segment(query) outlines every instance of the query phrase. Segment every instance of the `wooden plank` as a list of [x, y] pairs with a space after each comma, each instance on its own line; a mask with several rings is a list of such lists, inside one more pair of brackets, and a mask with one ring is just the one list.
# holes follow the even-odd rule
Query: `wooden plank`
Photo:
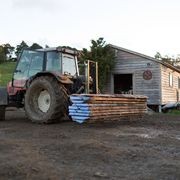
[[123, 109], [121, 110], [128, 109], [126, 110], [130, 109], [131, 111], [132, 107], [134, 109], [146, 109], [146, 105], [141, 105], [129, 106], [131, 107], [124, 105], [122, 106], [108, 106], [102, 107], [104, 106], [100, 106], [92, 107], [94, 106], [88, 107], [84, 107], [70, 106], [69, 108], [70, 110], [74, 110], [89, 111], [95, 111], [106, 110], [104, 111], [109, 110], [113, 110], [118, 111], [116, 110]]
[[85, 107], [83, 108], [88, 107], [94, 107], [94, 108], [98, 107], [96, 108], [100, 107], [98, 108], [103, 107], [121, 107], [128, 106], [132, 107], [137, 106], [144, 106], [142, 105], [146, 106], [146, 103], [139, 104], [134, 102], [130, 103], [122, 103], [116, 104], [118, 103], [110, 104], [112, 103], [106, 104], [108, 103], [104, 104], [100, 103], [98, 104], [94, 104], [90, 103], [92, 104], [87, 103], [81, 104], [71, 104], [73, 105], [69, 107], [80, 107], [78, 108]]
[[138, 95], [124, 94], [73, 94], [69, 97], [78, 97], [82, 98], [86, 97], [99, 98], [129, 98], [127, 99], [131, 98], [134, 99], [140, 98], [141, 100], [142, 98], [146, 99], [147, 97], [142, 95]]
[[68, 114], [72, 116], [85, 117], [90, 117], [88, 118], [98, 117], [100, 118], [104, 116], [107, 117], [112, 117], [114, 115], [120, 116], [129, 115], [127, 116], [131, 115], [144, 113], [143, 109], [142, 111], [137, 111], [125, 112], [121, 111], [123, 112], [97, 112], [81, 113], [75, 112], [71, 112]]
[[137, 101], [110, 101], [106, 100], [98, 101], [90, 101], [89, 99], [88, 103], [95, 104], [118, 104], [116, 105], [121, 104], [136, 104], [139, 102]]
[[102, 119], [110, 119], [108, 120], [114, 119], [118, 119], [122, 117], [133, 117], [136, 115], [140, 115], [145, 114], [146, 110], [146, 97], [142, 96], [138, 96], [138, 98], [134, 96], [130, 95], [91, 95], [87, 94], [89, 95], [73, 95], [71, 98], [73, 104], [69, 107], [69, 116], [70, 114], [73, 120], [74, 121], [78, 121], [76, 122], [82, 123], [88, 120], [89, 121], [93, 120], [91, 121]]

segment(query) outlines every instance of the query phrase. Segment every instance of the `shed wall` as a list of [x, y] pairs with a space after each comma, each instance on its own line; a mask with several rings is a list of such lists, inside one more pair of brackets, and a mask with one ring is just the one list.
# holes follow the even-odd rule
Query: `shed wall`
[[[161, 104], [161, 81], [160, 64], [151, 60], [126, 52], [118, 50], [116, 55], [115, 66], [112, 72], [109, 76], [105, 90], [106, 93], [114, 93], [114, 79], [113, 81], [114, 74], [133, 74], [133, 94], [138, 95], [144, 95], [148, 97], [148, 104], [156, 105]], [[152, 78], [151, 80], [147, 80], [143, 79], [143, 72], [146, 70], [150, 70], [152, 73]]]
[[[161, 69], [162, 79], [161, 83], [162, 89], [162, 104], [165, 104], [171, 102], [175, 102], [180, 101], [180, 90], [178, 86], [178, 80], [179, 82], [178, 78], [180, 78], [180, 73], [176, 72], [177, 71], [171, 70], [171, 69], [161, 65]], [[172, 86], [170, 86], [169, 74], [171, 73], [173, 78], [172, 77], [173, 81]]]

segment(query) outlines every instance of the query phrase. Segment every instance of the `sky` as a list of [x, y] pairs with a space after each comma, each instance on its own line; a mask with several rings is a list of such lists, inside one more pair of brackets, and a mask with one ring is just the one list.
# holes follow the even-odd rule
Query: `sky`
[[74, 47], [78, 49], [87, 48], [91, 45], [90, 41], [93, 39], [95, 40], [103, 36], [106, 42], [115, 45], [141, 53], [152, 56], [159, 52], [163, 55], [175, 56], [180, 54], [180, 0], [0, 0], [0, 44], [9, 43], [14, 46], [18, 44], [23, 40], [30, 45], [34, 42], [36, 42], [43, 46], [48, 45], [52, 47], [62, 45]]

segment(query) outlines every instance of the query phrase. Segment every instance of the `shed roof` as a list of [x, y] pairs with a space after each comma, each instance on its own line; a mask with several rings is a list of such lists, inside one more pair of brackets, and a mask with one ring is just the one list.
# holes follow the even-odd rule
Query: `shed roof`
[[180, 69], [177, 68], [168, 63], [160, 61], [160, 60], [154, 58], [140, 53], [130, 50], [120, 47], [119, 47], [115, 45], [110, 44], [108, 45], [114, 49], [120, 50], [125, 52], [139, 56], [149, 60], [151, 60], [161, 64], [164, 66], [165, 66], [173, 70], [178, 72], [179, 73], [180, 73]]

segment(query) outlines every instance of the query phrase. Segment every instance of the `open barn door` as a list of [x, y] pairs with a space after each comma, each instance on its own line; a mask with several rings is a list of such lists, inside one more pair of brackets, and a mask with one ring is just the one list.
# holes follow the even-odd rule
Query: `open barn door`
[[117, 94], [133, 94], [133, 75], [131, 74], [115, 74], [114, 77], [114, 93]]

